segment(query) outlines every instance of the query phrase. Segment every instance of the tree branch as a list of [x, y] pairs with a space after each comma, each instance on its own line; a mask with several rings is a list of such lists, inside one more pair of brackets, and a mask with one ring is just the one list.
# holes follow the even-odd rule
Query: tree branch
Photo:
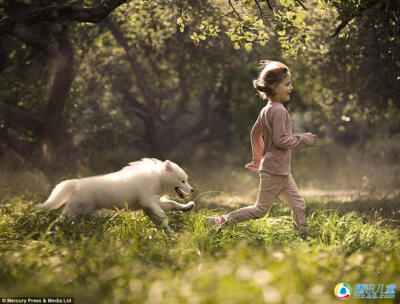
[[111, 21], [107, 21], [107, 24], [112, 34], [119, 45], [122, 46], [125, 51], [128, 60], [136, 76], [136, 78], [139, 87], [142, 92], [143, 96], [150, 107], [150, 109], [154, 114], [156, 109], [156, 104], [151, 90], [147, 84], [147, 77], [146, 73], [142, 67], [136, 59], [136, 57], [132, 51], [132, 48], [128, 44], [125, 38], [122, 33], [118, 27], [115, 23]]
[[195, 125], [194, 125], [181, 135], [176, 138], [176, 144], [186, 138], [203, 131], [208, 127], [210, 118], [210, 102], [211, 96], [214, 91], [215, 85], [216, 80], [218, 76], [218, 73], [216, 73], [211, 77], [209, 77], [209, 80], [205, 90], [199, 99], [201, 104], [201, 113], [200, 118]]
[[242, 17], [241, 19], [240, 15], [236, 10], [231, 1], [232, 0], [228, 0], [229, 4], [229, 5], [233, 10], [237, 16], [240, 21], [242, 21]]
[[22, 41], [26, 43], [36, 47], [43, 51], [50, 57], [54, 58], [57, 56], [57, 52], [55, 47], [51, 45], [49, 45], [49, 42], [43, 39], [36, 35], [32, 32], [26, 27], [20, 26], [21, 27], [17, 27], [13, 30], [12, 34]]
[[304, 10], [308, 10], [305, 6], [301, 1], [302, 0], [294, 0], [300, 5], [300, 7], [301, 5]]
[[341, 31], [350, 21], [356, 17], [357, 16], [353, 16], [345, 20], [342, 20], [338, 27], [336, 29], [334, 33], [334, 34], [331, 35], [331, 37], [334, 37], [338, 35]]
[[235, 13], [235, 11], [233, 10], [225, 14], [215, 18], [210, 22], [214, 24], [215, 22], [216, 21], [230, 15]]
[[26, 132], [27, 130], [31, 130], [35, 132], [40, 132], [43, 126], [43, 121], [40, 119], [34, 116], [30, 113], [19, 108], [15, 106], [6, 104], [7, 103], [0, 102], [0, 116], [5, 117], [8, 119], [15, 129], [19, 129], [21, 131]]
[[255, 1], [255, 2], [258, 8], [260, 13], [261, 19], [265, 19], [263, 17], [263, 15], [262, 9], [258, 1], [256, 0]]
[[98, 23], [108, 16], [114, 9], [126, 2], [126, 0], [103, 0], [99, 5], [92, 7], [81, 7], [73, 4], [53, 5], [42, 8], [35, 9], [16, 14], [17, 15], [3, 17], [0, 21], [0, 35], [13, 32], [16, 27], [31, 25], [46, 22], [71, 21], [83, 22]]
[[127, 86], [119, 82], [115, 81], [114, 82], [113, 87], [115, 91], [121, 94], [125, 103], [128, 107], [129, 109], [134, 111], [142, 120], [146, 120], [148, 113], [148, 107], [144, 104], [140, 103], [130, 91], [127, 87]]
[[17, 138], [0, 129], [0, 141], [2, 142], [12, 149], [25, 159], [29, 161], [33, 161], [35, 153], [33, 145]]
[[273, 8], [270, 2], [268, 1], [270, 0], [266, 0], [266, 2], [270, 10], [273, 11]]
[[[373, 1], [368, 2], [366, 6], [362, 7], [360, 7], [357, 11], [356, 7], [355, 10], [354, 14], [352, 11], [347, 17], [345, 16], [342, 17], [345, 19], [343, 19], [336, 29], [334, 33], [334, 34], [331, 35], [331, 37], [334, 37], [338, 35], [345, 26], [355, 18], [357, 17], [361, 17], [363, 14], [363, 12], [372, 8], [376, 5], [378, 5], [381, 3], [377, 0]], [[335, 8], [339, 10], [339, 8], [337, 4], [336, 5], [334, 4]]]

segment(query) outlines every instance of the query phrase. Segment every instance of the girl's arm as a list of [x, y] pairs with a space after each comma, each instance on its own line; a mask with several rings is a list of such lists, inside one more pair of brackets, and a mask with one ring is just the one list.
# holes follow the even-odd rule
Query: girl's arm
[[273, 137], [273, 141], [275, 146], [281, 149], [287, 149], [302, 148], [309, 147], [315, 145], [315, 141], [312, 133], [304, 133], [302, 134], [289, 136], [286, 131], [286, 125], [289, 118], [290, 120], [289, 114], [284, 110], [280, 111], [277, 111], [274, 116], [272, 129]]
[[262, 126], [258, 118], [257, 120], [253, 126], [250, 135], [252, 151], [252, 162], [246, 165], [245, 167], [249, 169], [254, 171], [258, 171], [263, 152], [264, 144], [262, 136]]

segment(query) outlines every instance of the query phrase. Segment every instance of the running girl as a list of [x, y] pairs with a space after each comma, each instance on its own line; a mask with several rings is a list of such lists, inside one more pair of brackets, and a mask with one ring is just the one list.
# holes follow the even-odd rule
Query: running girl
[[277, 196], [292, 209], [295, 226], [304, 236], [306, 232], [306, 225], [305, 212], [306, 206], [304, 198], [299, 193], [295, 182], [291, 174], [291, 149], [310, 147], [315, 145], [317, 141], [317, 136], [310, 133], [292, 135], [292, 124], [290, 116], [283, 103], [290, 101], [290, 95], [293, 90], [289, 68], [282, 63], [275, 61], [261, 61], [261, 71], [257, 79], [252, 82], [262, 99], [268, 101], [267, 105], [262, 109], [251, 131], [252, 161], [244, 167], [259, 173], [260, 181], [257, 203], [253, 206], [245, 207], [219, 217], [207, 217], [208, 222], [212, 225], [229, 226], [241, 222], [264, 217], [273, 204]]

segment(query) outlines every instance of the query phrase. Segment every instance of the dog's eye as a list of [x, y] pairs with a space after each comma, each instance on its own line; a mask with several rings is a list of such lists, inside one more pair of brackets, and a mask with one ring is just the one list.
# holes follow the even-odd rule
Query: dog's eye
[[182, 183], [185, 183], [185, 181], [182, 181]]

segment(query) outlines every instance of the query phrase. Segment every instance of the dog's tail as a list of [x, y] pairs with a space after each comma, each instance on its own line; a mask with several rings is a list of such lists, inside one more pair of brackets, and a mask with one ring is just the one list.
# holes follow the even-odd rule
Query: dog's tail
[[38, 208], [52, 210], [52, 209], [56, 209], [60, 207], [69, 200], [73, 193], [75, 192], [76, 188], [76, 181], [74, 180], [67, 180], [58, 184], [52, 191], [49, 197], [44, 203], [37, 205]]

